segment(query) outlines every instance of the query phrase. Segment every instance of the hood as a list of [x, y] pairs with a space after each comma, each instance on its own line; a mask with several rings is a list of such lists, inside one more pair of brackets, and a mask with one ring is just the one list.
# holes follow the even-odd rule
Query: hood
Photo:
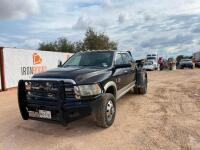
[[112, 70], [110, 69], [102, 69], [90, 67], [68, 67], [66, 68], [58, 68], [50, 70], [49, 71], [34, 75], [33, 78], [45, 78], [52, 79], [50, 78], [66, 79], [70, 79], [74, 80], [77, 84], [82, 84], [95, 83], [100, 82], [105, 80], [111, 76], [112, 74]]
[[192, 64], [194, 62], [190, 61], [184, 61], [180, 62], [180, 64]]
[[151, 65], [144, 65], [143, 68], [153, 68], [155, 66]]

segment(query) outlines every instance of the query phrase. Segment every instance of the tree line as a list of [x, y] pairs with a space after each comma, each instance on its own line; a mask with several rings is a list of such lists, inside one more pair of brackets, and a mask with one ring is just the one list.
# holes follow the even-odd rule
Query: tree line
[[92, 50], [117, 50], [118, 44], [117, 42], [110, 40], [110, 38], [104, 33], [97, 33], [94, 29], [94, 28], [89, 27], [86, 31], [84, 39], [82, 41], [74, 42], [69, 41], [67, 38], [63, 37], [59, 38], [56, 40], [52, 42], [44, 42], [40, 43], [38, 49], [41, 50], [47, 51], [64, 52], [70, 52], [72, 53], [81, 51]]

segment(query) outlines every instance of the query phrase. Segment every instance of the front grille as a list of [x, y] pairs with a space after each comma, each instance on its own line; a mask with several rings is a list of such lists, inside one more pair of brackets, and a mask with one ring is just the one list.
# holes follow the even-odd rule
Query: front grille
[[40, 102], [44, 101], [55, 102], [59, 100], [60, 94], [60, 90], [62, 90], [64, 85], [59, 82], [53, 81], [37, 81], [31, 80], [29, 81], [25, 81], [25, 86], [27, 85], [31, 86], [26, 91], [26, 96], [27, 100], [32, 101], [34, 100], [35, 102], [39, 101]]
[[[71, 83], [62, 82], [62, 85], [61, 82], [53, 81], [43, 81], [37, 80], [39, 81], [31, 80], [29, 81], [25, 81], [25, 85], [30, 84], [30, 89], [26, 91], [27, 100], [47, 101], [56, 101], [58, 100], [60, 96], [59, 94], [61, 93], [64, 97], [64, 99], [75, 98], [74, 85]], [[59, 91], [60, 89], [61, 87], [63, 90], [63, 92]]]
[[38, 98], [36, 99], [42, 98], [46, 98], [55, 99], [56, 97], [56, 93], [54, 92], [45, 92], [35, 91], [31, 91], [33, 92], [28, 92], [27, 95], [27, 97], [34, 98]]

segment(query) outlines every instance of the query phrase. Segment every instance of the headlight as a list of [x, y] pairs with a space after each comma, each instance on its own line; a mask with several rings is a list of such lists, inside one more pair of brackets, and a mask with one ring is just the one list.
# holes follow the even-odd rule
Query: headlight
[[75, 93], [78, 98], [80, 98], [80, 96], [94, 96], [102, 93], [102, 91], [99, 85], [97, 84], [93, 84], [91, 85], [85, 85], [75, 86], [74, 89]]

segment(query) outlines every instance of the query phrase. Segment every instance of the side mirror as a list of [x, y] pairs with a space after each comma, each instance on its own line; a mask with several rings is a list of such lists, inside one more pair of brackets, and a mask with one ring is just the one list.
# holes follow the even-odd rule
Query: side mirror
[[115, 68], [124, 68], [131, 67], [131, 66], [130, 62], [129, 64], [117, 64], [116, 63]]
[[62, 67], [62, 61], [60, 60], [58, 60], [58, 67]]

